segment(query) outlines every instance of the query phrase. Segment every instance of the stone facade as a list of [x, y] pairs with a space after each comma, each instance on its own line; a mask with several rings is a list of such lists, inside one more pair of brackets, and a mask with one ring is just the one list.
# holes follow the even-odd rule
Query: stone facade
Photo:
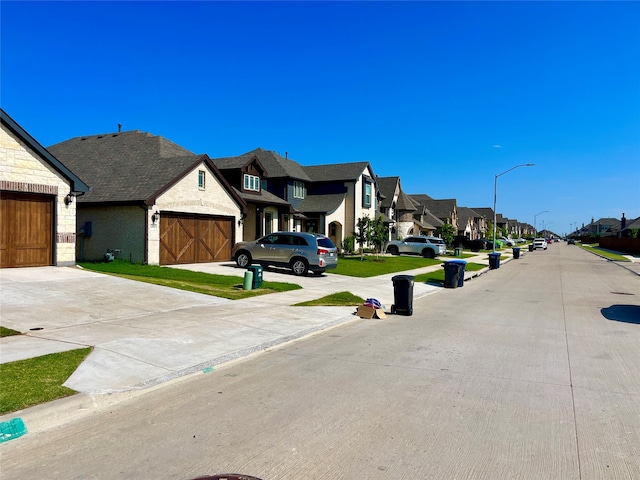
[[59, 266], [74, 265], [76, 260], [76, 199], [65, 203], [65, 198], [70, 191], [70, 183], [29, 147], [18, 139], [12, 132], [2, 125], [0, 136], [0, 190], [49, 195], [54, 198], [55, 214], [53, 221], [54, 227], [53, 264]]

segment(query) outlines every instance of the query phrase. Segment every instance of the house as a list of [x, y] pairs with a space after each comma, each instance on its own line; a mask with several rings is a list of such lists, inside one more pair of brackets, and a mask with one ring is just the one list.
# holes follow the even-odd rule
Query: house
[[412, 194], [408, 196], [413, 200], [416, 205], [424, 207], [442, 222], [444, 223], [448, 223], [453, 226], [454, 232], [458, 230], [458, 217], [456, 201], [455, 199], [448, 199], [436, 200], [425, 194]]
[[48, 148], [53, 154], [90, 183], [91, 191], [78, 199], [77, 218], [80, 234], [77, 256], [83, 260], [97, 260], [109, 255], [134, 262], [166, 265], [230, 260], [232, 246], [242, 235], [242, 222], [248, 213], [247, 204], [228, 183], [208, 156], [196, 154], [162, 137], [137, 130], [97, 135], [76, 137]]
[[294, 222], [298, 222], [296, 230], [301, 231], [299, 223], [304, 216], [297, 214], [289, 199], [298, 204], [303, 200], [306, 192], [305, 182], [310, 181], [299, 165], [292, 161], [284, 158], [274, 152], [259, 148], [236, 157], [214, 158], [213, 162], [231, 186], [245, 202], [248, 208], [247, 216], [243, 221], [244, 226], [242, 239], [246, 241], [254, 240], [275, 231], [287, 231], [296, 229]]
[[483, 215], [468, 207], [457, 207], [458, 221], [458, 228], [457, 235], [466, 237], [471, 240], [479, 239], [483, 237], [486, 230], [486, 219]]
[[304, 170], [311, 180], [305, 198], [296, 208], [300, 212], [306, 216], [304, 223], [306, 231], [323, 233], [330, 237], [337, 246], [341, 245], [345, 238], [352, 235], [357, 229], [357, 221], [365, 216], [375, 220], [379, 213], [378, 204], [382, 196], [377, 184], [375, 175], [369, 161], [348, 163], [305, 166]]
[[394, 240], [401, 239], [412, 234], [415, 224], [414, 213], [419, 209], [409, 197], [401, 188], [400, 177], [395, 176], [393, 177], [376, 177], [379, 190], [384, 198], [379, 202], [379, 210], [389, 224], [390, 230], [389, 240]]
[[89, 191], [89, 186], [62, 162], [40, 144], [4, 111], [0, 109], [1, 128], [0, 139], [0, 267], [59, 266], [75, 265], [76, 259], [76, 213], [77, 199]]
[[620, 229], [621, 223], [620, 219], [612, 218], [602, 218], [596, 221], [592, 217], [591, 223], [586, 226], [587, 230], [587, 235], [591, 237], [608, 236], [615, 236]]

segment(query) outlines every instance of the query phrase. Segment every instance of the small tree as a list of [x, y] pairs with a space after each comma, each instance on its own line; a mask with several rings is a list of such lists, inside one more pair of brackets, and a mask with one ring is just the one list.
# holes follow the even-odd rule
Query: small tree
[[354, 234], [355, 238], [358, 243], [361, 256], [361, 259], [363, 259], [364, 251], [364, 247], [366, 243], [368, 243], [370, 236], [369, 230], [370, 230], [369, 224], [370, 220], [368, 216], [364, 216], [357, 220], [356, 226], [358, 230]]
[[436, 229], [436, 234], [441, 237], [449, 248], [453, 248], [454, 230], [452, 225], [447, 221], [446, 223]]
[[385, 243], [388, 237], [388, 230], [384, 223], [384, 218], [380, 216], [370, 223], [371, 241], [376, 248], [377, 253], [380, 254]]

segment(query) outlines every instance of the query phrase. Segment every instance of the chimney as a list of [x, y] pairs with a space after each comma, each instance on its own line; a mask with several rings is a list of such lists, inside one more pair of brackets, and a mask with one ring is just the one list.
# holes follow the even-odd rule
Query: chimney
[[120, 134], [121, 130], [122, 124], [118, 123], [117, 125], [118, 127], [118, 131]]
[[285, 152], [285, 159], [288, 159], [288, 152]]
[[622, 213], [621, 224], [621, 230], [624, 230], [626, 227], [626, 222], [625, 213]]

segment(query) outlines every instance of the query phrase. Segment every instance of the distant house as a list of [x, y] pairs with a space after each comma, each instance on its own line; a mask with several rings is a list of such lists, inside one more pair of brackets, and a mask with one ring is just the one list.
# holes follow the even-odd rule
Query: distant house
[[393, 240], [402, 239], [407, 236], [411, 235], [414, 230], [415, 222], [414, 214], [419, 209], [415, 204], [401, 188], [400, 177], [377, 177], [377, 183], [383, 198], [380, 202], [379, 207], [380, 212], [388, 221], [390, 229], [389, 239]]
[[166, 265], [230, 260], [232, 246], [242, 235], [242, 219], [248, 215], [247, 204], [228, 183], [208, 156], [195, 154], [165, 138], [136, 130], [123, 132], [77, 137], [49, 147], [50, 151], [85, 178], [92, 186], [91, 191], [78, 199], [78, 220], [80, 235], [78, 246], [78, 257], [85, 260], [102, 259], [106, 253], [134, 262]]
[[89, 187], [66, 165], [48, 151], [4, 111], [0, 109], [1, 128], [0, 141], [0, 267], [59, 266], [73, 265], [76, 261], [76, 213], [77, 199], [89, 191]]
[[458, 228], [457, 235], [466, 237], [471, 240], [479, 239], [483, 237], [486, 229], [486, 221], [484, 215], [483, 215], [468, 207], [457, 207], [458, 219]]
[[591, 223], [586, 226], [587, 231], [587, 235], [591, 237], [608, 236], [616, 236], [618, 231], [620, 230], [620, 220], [615, 218], [602, 218], [596, 221], [592, 218]]
[[458, 232], [458, 220], [457, 203], [455, 199], [444, 199], [436, 200], [425, 194], [410, 194], [409, 197], [418, 205], [426, 208], [432, 214], [444, 223], [447, 223], [453, 226], [454, 232]]

